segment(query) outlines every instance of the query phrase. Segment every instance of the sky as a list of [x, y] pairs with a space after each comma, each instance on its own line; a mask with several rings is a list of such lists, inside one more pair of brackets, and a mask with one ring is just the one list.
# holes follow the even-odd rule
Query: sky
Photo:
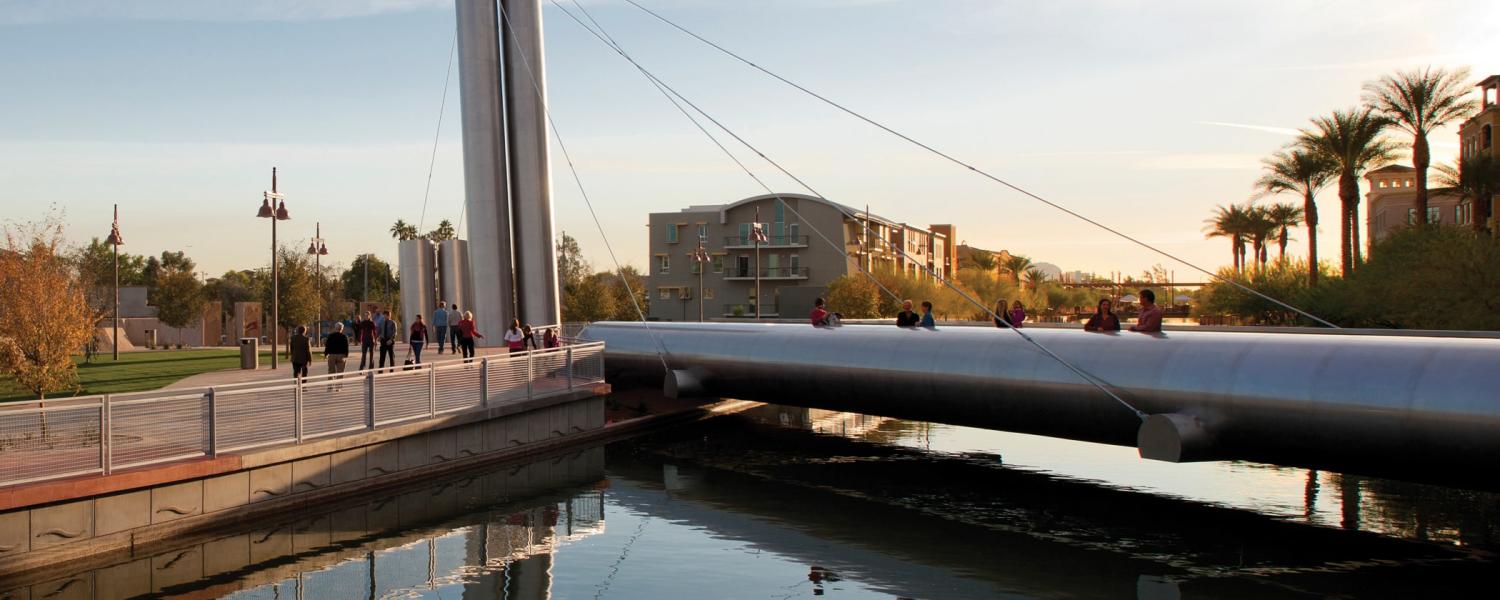
[[[1249, 200], [1261, 159], [1288, 143], [1309, 118], [1357, 104], [1363, 83], [1404, 68], [1469, 67], [1475, 80], [1500, 72], [1500, 3], [1397, 1], [1276, 2], [923, 0], [640, 0], [654, 10], [782, 75], [1018, 186], [1210, 270], [1230, 262], [1227, 241], [1203, 239], [1204, 221], [1215, 206]], [[127, 251], [144, 255], [183, 249], [210, 275], [269, 264], [269, 221], [253, 218], [274, 166], [292, 218], [278, 225], [282, 242], [304, 248], [318, 223], [336, 265], [368, 251], [394, 261], [390, 225], [399, 218], [432, 230], [440, 219], [463, 219], [463, 182], [453, 4], [442, 0], [68, 0], [0, 0], [0, 219], [23, 223], [61, 214], [75, 244], [108, 234], [112, 204], [119, 204]], [[913, 224], [956, 223], [960, 242], [1018, 253], [1071, 270], [1137, 274], [1159, 263], [1181, 281], [1196, 280], [1191, 267], [1142, 249], [892, 137], [720, 55], [619, 0], [580, 0], [634, 58], [828, 199]], [[552, 174], [557, 230], [576, 237], [594, 268], [613, 268], [606, 240], [622, 264], [647, 265], [646, 214], [739, 199], [764, 192], [687, 121], [632, 67], [548, 2], [544, 2], [549, 108], [603, 229], [601, 236], [554, 140]], [[1321, 195], [1322, 257], [1337, 257], [1337, 198], [1332, 188]], [[736, 154], [777, 191], [809, 192], [741, 147]], [[1434, 164], [1451, 161], [1457, 150], [1455, 129], [1433, 135]], [[1305, 232], [1297, 232], [1292, 253], [1305, 255]]]

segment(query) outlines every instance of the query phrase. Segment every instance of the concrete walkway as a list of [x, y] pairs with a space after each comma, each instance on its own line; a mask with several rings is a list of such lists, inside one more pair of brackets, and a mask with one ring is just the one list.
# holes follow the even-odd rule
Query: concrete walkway
[[[162, 389], [184, 389], [263, 381], [290, 380], [292, 376], [291, 362], [283, 359], [275, 371], [270, 368], [268, 359], [263, 359], [259, 369], [251, 370], [234, 369], [211, 372], [190, 376], [167, 386]], [[327, 363], [324, 359], [320, 348], [313, 348], [314, 361], [309, 367], [309, 376], [327, 375]], [[424, 348], [422, 357], [424, 362], [437, 362], [457, 359], [461, 355], [447, 352], [439, 356], [434, 348]], [[346, 372], [352, 373], [358, 371], [360, 356], [357, 346], [346, 363]], [[507, 349], [500, 347], [481, 347], [476, 349], [477, 356], [499, 355], [508, 353]], [[407, 344], [397, 343], [395, 350], [396, 361], [403, 361], [407, 353]], [[372, 354], [372, 358], [378, 358], [378, 354]]]

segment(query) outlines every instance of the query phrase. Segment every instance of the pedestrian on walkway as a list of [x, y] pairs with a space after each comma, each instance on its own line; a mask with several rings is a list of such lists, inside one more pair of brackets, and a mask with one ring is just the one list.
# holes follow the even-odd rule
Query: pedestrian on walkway
[[1013, 302], [1012, 307], [1008, 314], [1008, 322], [1010, 326], [1017, 329], [1022, 328], [1026, 316], [1026, 312], [1021, 301], [1018, 299]]
[[415, 316], [415, 322], [411, 325], [408, 339], [410, 348], [416, 364], [421, 364], [421, 352], [427, 340], [428, 334], [428, 328], [423, 320], [423, 316], [419, 314]]
[[[431, 323], [432, 333], [436, 336], [437, 352], [440, 356], [443, 353], [448, 332], [448, 312], [445, 307], [447, 303], [440, 301], [437, 308], [434, 312]], [[456, 346], [457, 341], [455, 338], [454, 342]]]
[[458, 323], [468, 314], [469, 320], [473, 320], [472, 313], [468, 313], [461, 311], [455, 302], [447, 312], [448, 327], [451, 344], [451, 353], [460, 353], [460, 346], [459, 342], [461, 334]]
[[523, 339], [523, 349], [530, 350], [535, 350], [539, 348], [534, 332], [529, 324], [522, 325]]
[[309, 339], [307, 335], [307, 326], [299, 325], [289, 340], [291, 364], [292, 363], [294, 379], [301, 379], [308, 377], [308, 366], [312, 359]]
[[560, 347], [560, 340], [555, 328], [548, 328], [544, 331], [543, 338], [543, 346], [546, 348], [555, 348]]
[[924, 300], [921, 304], [922, 310], [923, 311], [920, 322], [921, 327], [929, 329], [935, 329], [935, 320], [932, 313], [933, 309], [933, 305], [932, 302]]
[[1005, 300], [1002, 298], [997, 300], [994, 310], [994, 323], [997, 328], [1010, 328], [1010, 314]]
[[360, 370], [366, 369], [368, 360], [368, 368], [374, 368], [376, 357], [374, 353], [376, 335], [374, 322], [368, 310], [356, 324], [356, 337], [359, 341], [361, 350]]
[[458, 321], [457, 327], [458, 331], [458, 345], [461, 349], [465, 359], [472, 358], [475, 353], [475, 339], [484, 337], [478, 333], [472, 312], [464, 311], [462, 319]]
[[349, 352], [349, 339], [344, 333], [344, 322], [335, 323], [333, 332], [328, 335], [323, 348], [329, 374], [339, 374], [344, 372]]
[[399, 329], [395, 321], [390, 316], [387, 310], [379, 324], [379, 367], [384, 369], [387, 357], [389, 357], [391, 367], [396, 367], [394, 352], [394, 347]]
[[524, 351], [524, 336], [519, 319], [513, 319], [512, 325], [504, 334], [503, 339], [510, 353], [519, 353]]

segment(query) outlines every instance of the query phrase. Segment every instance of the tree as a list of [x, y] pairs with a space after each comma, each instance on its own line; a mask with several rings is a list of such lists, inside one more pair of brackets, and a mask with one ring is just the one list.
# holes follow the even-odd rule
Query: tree
[[996, 268], [997, 264], [994, 254], [986, 250], [977, 249], [973, 249], [970, 254], [970, 259], [976, 267], [983, 270], [992, 271]]
[[1477, 104], [1469, 95], [1469, 69], [1461, 68], [1450, 71], [1442, 68], [1434, 69], [1430, 67], [1398, 72], [1365, 85], [1364, 99], [1367, 104], [1398, 127], [1413, 136], [1412, 157], [1416, 178], [1416, 195], [1414, 201], [1418, 223], [1426, 225], [1428, 203], [1427, 172], [1430, 162], [1430, 152], [1427, 136], [1434, 130], [1466, 118], [1476, 110]]
[[[1301, 225], [1304, 220], [1304, 208], [1288, 203], [1277, 203], [1265, 209], [1264, 213], [1275, 229], [1274, 233], [1279, 245], [1278, 259], [1284, 259], [1288, 243], [1290, 239], [1290, 229]], [[1315, 285], [1315, 282], [1310, 282], [1310, 285]]]
[[[358, 256], [339, 277], [340, 284], [344, 298], [361, 302], [365, 300], [366, 283], [368, 283], [369, 298], [376, 301], [394, 298], [399, 290], [399, 282], [395, 278], [394, 271], [388, 263], [369, 253]], [[368, 262], [368, 277], [366, 277], [366, 266]]]
[[[1472, 225], [1475, 231], [1484, 231], [1493, 213], [1493, 199], [1500, 191], [1500, 159], [1493, 155], [1480, 153], [1462, 159], [1454, 166], [1442, 165], [1438, 166], [1438, 184], [1448, 188], [1470, 202], [1472, 209]], [[1492, 231], [1491, 234], [1500, 234], [1500, 231]]]
[[618, 311], [611, 285], [614, 276], [608, 273], [598, 273], [583, 278], [572, 285], [570, 293], [565, 294], [562, 303], [562, 319], [566, 322], [593, 322], [613, 319]]
[[44, 223], [4, 228], [5, 246], [0, 249], [0, 334], [0, 371], [8, 375], [15, 385], [43, 399], [48, 392], [78, 389], [77, 371], [71, 355], [81, 350], [92, 337], [99, 314], [85, 300], [84, 287], [69, 259], [62, 254], [64, 240], [60, 218], [52, 215]]
[[642, 319], [642, 312], [647, 309], [648, 296], [644, 276], [631, 265], [622, 266], [618, 273], [607, 277], [610, 292], [614, 299], [615, 313], [612, 318], [621, 321], [637, 321]]
[[563, 232], [556, 245], [557, 265], [560, 282], [565, 291], [568, 286], [580, 282], [592, 271], [592, 267], [582, 256], [580, 247], [576, 239]]
[[1011, 255], [1000, 264], [1001, 269], [1010, 274], [1013, 284], [1019, 287], [1021, 283], [1021, 276], [1032, 267], [1032, 262], [1030, 258], [1022, 255]]
[[863, 273], [845, 275], [835, 279], [828, 284], [826, 296], [827, 306], [839, 312], [846, 318], [877, 318], [881, 316], [879, 309], [880, 292], [867, 275]]
[[1358, 211], [1359, 197], [1358, 177], [1367, 169], [1388, 163], [1396, 158], [1396, 146], [1381, 134], [1392, 122], [1369, 108], [1356, 108], [1345, 111], [1336, 110], [1329, 116], [1312, 118], [1312, 128], [1302, 130], [1297, 143], [1302, 150], [1318, 154], [1333, 162], [1338, 168], [1338, 191], [1342, 207], [1341, 224], [1341, 253], [1342, 273], [1347, 278], [1360, 260]]
[[392, 226], [389, 231], [392, 237], [400, 241], [412, 240], [417, 238], [418, 234], [416, 226], [410, 224], [399, 218]]
[[[279, 318], [276, 324], [285, 330], [300, 325], [311, 324], [318, 316], [318, 298], [313, 260], [310, 256], [291, 247], [282, 246], [278, 251], [279, 279], [277, 287], [279, 303], [277, 310]], [[271, 313], [271, 287], [268, 282], [261, 290], [261, 300], [265, 313], [269, 317]], [[396, 306], [390, 306], [391, 313], [396, 316], [400, 312]], [[281, 340], [289, 342], [289, 335], [282, 335]]]
[[[98, 238], [92, 238], [89, 244], [75, 249], [71, 255], [71, 260], [76, 267], [80, 283], [84, 288], [88, 304], [104, 315], [108, 315], [112, 306], [114, 278], [114, 248]], [[119, 256], [119, 282], [121, 286], [143, 285], [145, 282], [143, 273], [146, 259], [141, 256], [122, 252]]]
[[179, 329], [177, 342], [181, 344], [180, 329], [186, 327], [202, 318], [206, 300], [203, 288], [195, 274], [191, 271], [172, 269], [157, 276], [153, 302], [158, 310], [158, 318], [163, 324]]
[[1042, 285], [1050, 281], [1050, 275], [1044, 271], [1031, 266], [1024, 273], [1024, 282], [1034, 292], [1038, 291]]
[[203, 295], [210, 300], [220, 301], [221, 318], [232, 317], [235, 303], [255, 301], [261, 297], [261, 288], [269, 284], [267, 278], [262, 272], [250, 270], [235, 271], [231, 269], [216, 279], [212, 279], [204, 286]]
[[1231, 241], [1232, 264], [1235, 272], [1242, 272], [1244, 265], [1245, 241], [1248, 236], [1250, 228], [1250, 220], [1248, 212], [1241, 206], [1231, 204], [1227, 207], [1216, 205], [1214, 215], [1205, 221], [1206, 238], [1223, 237]]
[[[1318, 209], [1315, 200], [1316, 193], [1327, 185], [1338, 173], [1337, 165], [1324, 154], [1293, 148], [1281, 151], [1262, 161], [1264, 173], [1256, 182], [1257, 198], [1277, 194], [1288, 193], [1300, 195], [1303, 199], [1303, 213], [1308, 232], [1308, 280], [1310, 286], [1316, 286], [1319, 274], [1317, 248]], [[1284, 255], [1286, 235], [1283, 235], [1282, 250]]]
[[145, 283], [145, 300], [152, 305], [156, 305], [156, 287], [165, 272], [183, 272], [192, 273], [198, 266], [182, 251], [172, 252], [162, 251], [162, 258], [150, 257], [145, 257], [145, 267], [141, 271], [141, 277]]
[[442, 219], [439, 223], [437, 228], [425, 235], [428, 240], [435, 242], [439, 242], [457, 238], [456, 231], [452, 223], [446, 219]]

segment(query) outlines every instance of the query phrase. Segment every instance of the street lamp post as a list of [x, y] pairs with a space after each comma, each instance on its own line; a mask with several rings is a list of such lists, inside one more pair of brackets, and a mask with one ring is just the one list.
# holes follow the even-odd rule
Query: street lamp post
[[704, 301], [704, 274], [709, 258], [708, 254], [700, 238], [699, 244], [693, 256], [693, 260], [697, 263], [699, 286], [698, 292], [699, 306], [699, 322], [704, 322], [705, 318]]
[[323, 317], [322, 309], [324, 305], [321, 287], [322, 283], [320, 260], [321, 256], [329, 254], [324, 240], [321, 236], [320, 223], [316, 223], [315, 228], [315, 236], [311, 241], [307, 253], [314, 256], [315, 264], [315, 274], [318, 298], [317, 313], [316, 338], [320, 344], [322, 340], [321, 331]]
[[114, 204], [114, 218], [111, 231], [106, 242], [113, 246], [113, 290], [112, 327], [113, 331], [112, 348], [112, 359], [118, 361], [119, 333], [119, 292], [119, 255], [118, 248], [124, 242], [119, 229], [118, 218], [118, 205]]
[[284, 195], [277, 192], [277, 170], [273, 166], [272, 191], [263, 192], [263, 204], [258, 213], [258, 218], [271, 218], [272, 302], [272, 315], [271, 320], [272, 340], [271, 369], [278, 369], [279, 359], [279, 265], [277, 258], [277, 221], [290, 219], [284, 203]]

